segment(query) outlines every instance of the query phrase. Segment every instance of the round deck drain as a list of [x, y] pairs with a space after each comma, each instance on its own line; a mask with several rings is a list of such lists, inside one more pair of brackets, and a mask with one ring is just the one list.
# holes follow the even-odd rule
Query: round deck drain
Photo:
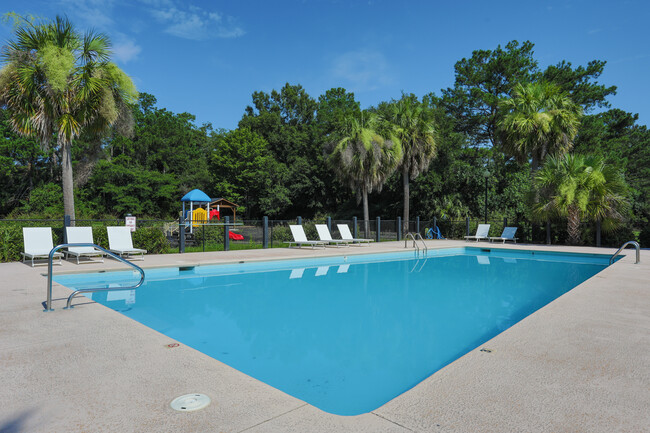
[[202, 409], [206, 407], [210, 404], [211, 400], [207, 395], [201, 394], [188, 394], [175, 398], [170, 404], [173, 409], [178, 411], [187, 412], [194, 411]]

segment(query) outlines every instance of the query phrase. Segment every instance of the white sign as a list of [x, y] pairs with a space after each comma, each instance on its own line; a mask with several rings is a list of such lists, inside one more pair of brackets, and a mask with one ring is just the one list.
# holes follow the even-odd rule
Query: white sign
[[137, 231], [136, 230], [136, 217], [134, 216], [129, 216], [125, 217], [125, 223], [126, 227], [129, 227], [131, 232]]

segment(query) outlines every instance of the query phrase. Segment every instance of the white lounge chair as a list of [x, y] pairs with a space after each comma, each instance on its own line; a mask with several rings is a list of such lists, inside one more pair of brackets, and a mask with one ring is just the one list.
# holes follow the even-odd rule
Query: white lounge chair
[[504, 244], [507, 241], [513, 241], [515, 244], [517, 239], [515, 236], [517, 229], [517, 227], [505, 227], [500, 237], [490, 237], [490, 242], [497, 241], [503, 241]]
[[[48, 259], [50, 252], [54, 247], [51, 227], [24, 227], [23, 229], [24, 247], [25, 251], [21, 253], [23, 256], [23, 264], [26, 259], [31, 259], [31, 267], [35, 266], [34, 259]], [[55, 252], [53, 258], [59, 258], [59, 264], [62, 264], [61, 260], [63, 256], [63, 254], [59, 252]]]
[[129, 227], [115, 226], [111, 227], [107, 227], [107, 231], [109, 244], [109, 251], [113, 252], [121, 256], [141, 255], [141, 260], [144, 260], [144, 255], [148, 250], [134, 248], [133, 245], [131, 235], [131, 230]]
[[466, 241], [472, 240], [476, 240], [477, 242], [483, 239], [488, 240], [489, 240], [489, 232], [490, 224], [479, 224], [475, 235], [469, 236], [465, 236]]
[[[77, 264], [80, 264], [80, 257], [88, 258], [90, 262], [99, 262], [100, 260], [93, 260], [92, 257], [100, 257], [101, 262], [104, 262], [104, 257], [105, 253], [93, 247], [68, 247], [65, 252], [66, 258], [73, 256], [77, 258]], [[67, 243], [87, 243], [94, 244], [92, 229], [92, 227], [66, 227], [66, 231]]]
[[316, 246], [320, 246], [325, 247], [326, 243], [325, 241], [308, 240], [304, 231], [303, 227], [300, 225], [289, 225], [294, 241], [286, 241], [283, 243], [288, 243], [290, 248], [292, 244], [296, 244], [300, 249], [302, 244], [311, 245], [312, 249]]
[[350, 241], [341, 239], [333, 239], [328, 228], [326, 224], [316, 224], [315, 226], [317, 230], [320, 240], [327, 242], [331, 244], [336, 244], [337, 247], [342, 244], [348, 247]]
[[347, 224], [338, 224], [337, 227], [341, 235], [341, 239], [349, 242], [356, 243], [369, 243], [374, 241], [373, 239], [353, 238], [353, 237]]

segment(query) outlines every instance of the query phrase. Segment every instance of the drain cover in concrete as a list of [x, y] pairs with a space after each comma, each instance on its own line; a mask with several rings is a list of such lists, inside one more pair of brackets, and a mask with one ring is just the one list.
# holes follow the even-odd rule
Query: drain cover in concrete
[[199, 410], [204, 408], [210, 404], [211, 400], [207, 395], [201, 394], [189, 394], [178, 397], [171, 402], [171, 406], [174, 410], [187, 412]]

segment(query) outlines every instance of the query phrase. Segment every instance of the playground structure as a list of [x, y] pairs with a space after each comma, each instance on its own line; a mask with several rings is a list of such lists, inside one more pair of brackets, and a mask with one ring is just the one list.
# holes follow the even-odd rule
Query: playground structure
[[222, 214], [222, 209], [229, 210], [232, 214], [232, 223], [236, 222], [236, 209], [240, 206], [224, 198], [216, 198], [211, 201], [210, 206], [213, 210], [212, 212], [216, 211], [218, 215], [218, 219], [225, 215]]
[[[182, 228], [183, 233], [188, 230], [191, 238], [195, 228], [207, 225], [224, 225], [209, 222], [215, 217], [219, 221], [221, 218], [221, 208], [231, 209], [233, 216], [232, 224], [234, 225], [236, 221], [236, 209], [238, 205], [223, 198], [212, 199], [202, 191], [198, 189], [194, 189], [181, 198], [183, 206], [182, 210], [182, 214], [185, 224]], [[244, 237], [240, 234], [229, 231], [229, 238], [232, 240], [244, 240]], [[186, 209], [186, 203], [189, 203], [189, 209]], [[201, 206], [206, 205], [205, 209]]]

